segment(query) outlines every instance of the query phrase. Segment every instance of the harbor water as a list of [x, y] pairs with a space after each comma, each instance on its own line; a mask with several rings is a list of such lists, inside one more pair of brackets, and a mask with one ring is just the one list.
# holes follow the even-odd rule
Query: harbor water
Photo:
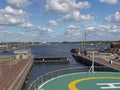
[[[46, 63], [48, 64], [34, 64], [33, 69], [32, 67], [32, 71], [28, 80], [28, 83], [23, 86], [23, 90], [27, 90], [30, 84], [35, 80], [42, 75], [47, 73], [53, 71], [60, 69], [67, 68], [78, 67], [82, 67], [86, 66], [75, 61], [73, 57], [72, 56], [71, 52], [69, 51], [73, 48], [79, 48], [82, 46], [79, 44], [54, 44], [52, 45], [48, 45], [32, 46], [26, 48], [30, 48], [32, 52], [32, 54], [34, 54], [36, 56], [66, 56], [70, 58], [70, 62], [66, 64], [62, 63], [62, 64], [55, 63], [53, 64], [49, 63], [51, 64]], [[95, 46], [88, 46], [91, 48], [95, 48]]]

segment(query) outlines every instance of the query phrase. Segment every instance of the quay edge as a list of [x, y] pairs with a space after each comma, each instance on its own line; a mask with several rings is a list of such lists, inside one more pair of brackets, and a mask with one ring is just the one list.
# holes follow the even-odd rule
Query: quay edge
[[[115, 71], [113, 72], [117, 71], [115, 72], [120, 72], [120, 63], [116, 64], [118, 63], [113, 63], [111, 64], [108, 62], [104, 60], [101, 60], [95, 59], [94, 64], [96, 66], [102, 66], [106, 67], [106, 70], [104, 71]], [[90, 67], [92, 64], [92, 58], [90, 58], [86, 56], [81, 56], [75, 53], [72, 53], [72, 55], [75, 59], [76, 61], [81, 63]]]
[[19, 74], [12, 82], [9, 86], [8, 85], [9, 90], [21, 90], [21, 88], [22, 88], [25, 81], [28, 76], [29, 73], [33, 65], [34, 61], [33, 57], [31, 57], [27, 64], [25, 66]]
[[[6, 63], [4, 66], [7, 66], [5, 67], [9, 69], [4, 69], [4, 67], [2, 67], [3, 74], [0, 78], [0, 90], [22, 90], [22, 88], [28, 76], [29, 75], [34, 63], [34, 56], [32, 55], [30, 50], [16, 50], [14, 56], [10, 57], [12, 56], [10, 56], [6, 58]], [[5, 58], [0, 60], [2, 61], [3, 63]], [[8, 66], [7, 64], [8, 61]], [[10, 62], [10, 67], [9, 65]]]

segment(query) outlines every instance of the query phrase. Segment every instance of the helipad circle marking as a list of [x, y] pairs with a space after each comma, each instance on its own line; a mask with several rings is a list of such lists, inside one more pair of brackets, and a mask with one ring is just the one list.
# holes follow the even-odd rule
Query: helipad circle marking
[[93, 77], [89, 78], [84, 78], [75, 80], [69, 83], [68, 86], [70, 90], [81, 90], [76, 87], [76, 84], [84, 81], [90, 80], [103, 79], [120, 79], [120, 77]]

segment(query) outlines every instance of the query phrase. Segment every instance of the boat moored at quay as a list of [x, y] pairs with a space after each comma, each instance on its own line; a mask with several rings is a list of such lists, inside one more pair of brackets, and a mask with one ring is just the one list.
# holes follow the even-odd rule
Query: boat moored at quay
[[98, 49], [90, 49], [86, 48], [82, 49], [72, 49], [71, 51], [72, 55], [75, 59], [75, 60], [88, 66], [91, 66], [92, 65], [93, 57], [94, 59], [94, 65], [97, 66], [105, 66], [109, 68], [111, 69], [109, 70], [113, 70], [120, 71], [120, 49], [119, 44], [120, 46], [119, 42], [117, 46], [116, 42], [114, 46], [114, 44], [109, 45], [112, 46], [108, 49], [103, 50], [102, 52]]

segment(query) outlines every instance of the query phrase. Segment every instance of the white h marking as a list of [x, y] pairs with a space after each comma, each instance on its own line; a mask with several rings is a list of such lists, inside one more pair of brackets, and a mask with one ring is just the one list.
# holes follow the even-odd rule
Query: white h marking
[[98, 83], [95, 85], [99, 85], [103, 86], [101, 85], [105, 86], [107, 87], [99, 87], [102, 89], [116, 89], [120, 88], [120, 83]]

